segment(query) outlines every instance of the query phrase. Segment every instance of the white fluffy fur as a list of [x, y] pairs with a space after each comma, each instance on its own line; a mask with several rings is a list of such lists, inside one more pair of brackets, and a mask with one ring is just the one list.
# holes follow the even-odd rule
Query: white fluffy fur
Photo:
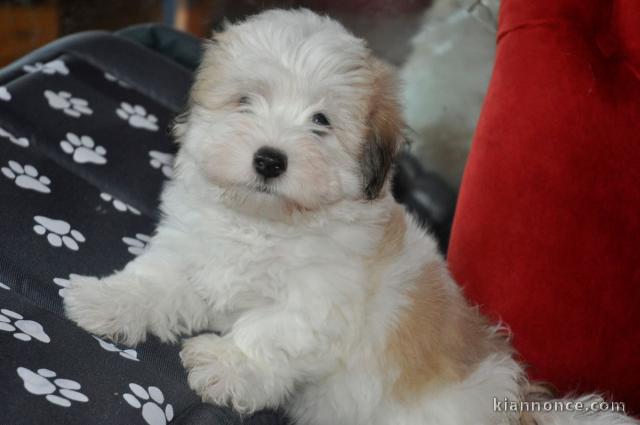
[[[371, 286], [372, 271], [366, 260], [375, 255], [390, 218], [398, 208], [385, 185], [377, 200], [363, 201], [361, 167], [358, 158], [367, 124], [363, 106], [372, 89], [371, 57], [363, 42], [353, 37], [337, 23], [305, 11], [270, 11], [228, 28], [208, 50], [195, 87], [190, 115], [177, 129], [181, 147], [173, 180], [167, 186], [162, 197], [163, 218], [148, 250], [115, 274], [101, 279], [86, 277], [74, 279], [64, 298], [67, 315], [88, 331], [133, 345], [142, 342], [149, 332], [170, 343], [195, 332], [209, 332], [184, 340], [181, 358], [189, 373], [189, 385], [207, 402], [227, 404], [244, 413], [282, 405], [300, 425], [481, 425], [517, 423], [518, 416], [492, 412], [492, 397], [520, 399], [523, 371], [507, 351], [490, 353], [462, 381], [445, 383], [413, 395], [419, 402], [407, 403], [394, 398], [390, 388], [401, 372], [398, 367], [383, 360], [388, 337], [410, 300], [409, 293], [426, 264], [442, 264], [435, 242], [402, 212], [402, 244], [394, 257], [385, 259], [376, 273], [378, 286]], [[290, 157], [288, 170], [263, 194], [251, 163], [254, 151], [265, 144], [278, 147]], [[332, 125], [325, 135], [316, 135], [310, 119], [316, 111], [326, 111]], [[619, 415], [599, 415], [580, 423], [599, 424], [636, 423]], [[541, 424], [577, 424], [575, 414], [549, 418], [540, 416]], [[459, 291], [453, 281], [446, 276], [432, 283], [454, 297]], [[251, 98], [250, 105], [236, 101], [244, 95]]]
[[403, 97], [407, 122], [416, 131], [414, 150], [427, 169], [440, 173], [455, 189], [459, 186], [482, 104], [485, 96], [494, 61], [496, 40], [496, 29], [499, 0], [436, 0], [431, 8], [425, 13], [421, 28], [412, 41], [412, 52], [400, 71], [404, 84]]

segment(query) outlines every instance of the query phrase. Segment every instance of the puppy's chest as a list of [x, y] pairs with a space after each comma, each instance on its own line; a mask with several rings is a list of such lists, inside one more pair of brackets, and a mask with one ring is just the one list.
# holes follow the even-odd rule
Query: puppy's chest
[[187, 272], [193, 286], [208, 304], [217, 310], [235, 311], [248, 309], [284, 298], [293, 288], [297, 280], [308, 278], [313, 274], [317, 274], [316, 264], [335, 264], [340, 258], [330, 240], [320, 235], [297, 236], [287, 235], [282, 236], [259, 232], [253, 229], [235, 229], [231, 228], [220, 232], [217, 236], [207, 240], [200, 240], [194, 250], [198, 254]]

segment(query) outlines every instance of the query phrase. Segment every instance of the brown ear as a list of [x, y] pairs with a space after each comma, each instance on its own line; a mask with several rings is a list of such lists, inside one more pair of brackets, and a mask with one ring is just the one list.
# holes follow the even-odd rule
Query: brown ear
[[404, 141], [402, 133], [404, 125], [397, 98], [397, 86], [394, 75], [390, 67], [377, 59], [372, 59], [371, 65], [374, 77], [372, 87], [372, 94], [369, 100], [369, 111], [367, 119], [368, 127], [361, 153], [361, 167], [363, 178], [363, 189], [364, 197], [368, 200], [376, 199], [380, 194], [387, 180], [394, 159]]

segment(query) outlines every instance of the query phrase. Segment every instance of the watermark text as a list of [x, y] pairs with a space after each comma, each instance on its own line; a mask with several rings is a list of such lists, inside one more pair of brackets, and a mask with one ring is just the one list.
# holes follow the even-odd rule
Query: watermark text
[[605, 401], [601, 399], [577, 400], [562, 400], [534, 401], [520, 401], [510, 400], [506, 398], [500, 399], [493, 397], [493, 408], [495, 412], [590, 412], [607, 411], [612, 412], [625, 413], [625, 406], [624, 402], [617, 402]]

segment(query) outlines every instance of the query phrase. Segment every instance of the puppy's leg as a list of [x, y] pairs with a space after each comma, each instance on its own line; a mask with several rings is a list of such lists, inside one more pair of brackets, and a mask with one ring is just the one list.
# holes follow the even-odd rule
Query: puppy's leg
[[150, 248], [126, 266], [123, 270], [105, 278], [79, 277], [72, 279], [65, 293], [64, 302], [66, 315], [81, 327], [90, 332], [129, 345], [134, 345], [145, 340], [147, 332], [155, 334], [163, 341], [175, 341], [180, 334], [190, 333], [206, 328], [208, 323], [206, 304], [188, 286], [187, 277], [180, 272], [184, 266], [172, 251], [165, 248], [162, 243], [155, 245], [153, 239]]
[[312, 321], [302, 313], [273, 308], [255, 310], [240, 318], [229, 333], [221, 337], [214, 334], [205, 334], [185, 340], [180, 356], [189, 373], [189, 385], [207, 402], [224, 405], [228, 404], [240, 412], [249, 413], [260, 409], [279, 406], [291, 394], [297, 382], [330, 369], [333, 359], [329, 351], [330, 345], [324, 323]]

